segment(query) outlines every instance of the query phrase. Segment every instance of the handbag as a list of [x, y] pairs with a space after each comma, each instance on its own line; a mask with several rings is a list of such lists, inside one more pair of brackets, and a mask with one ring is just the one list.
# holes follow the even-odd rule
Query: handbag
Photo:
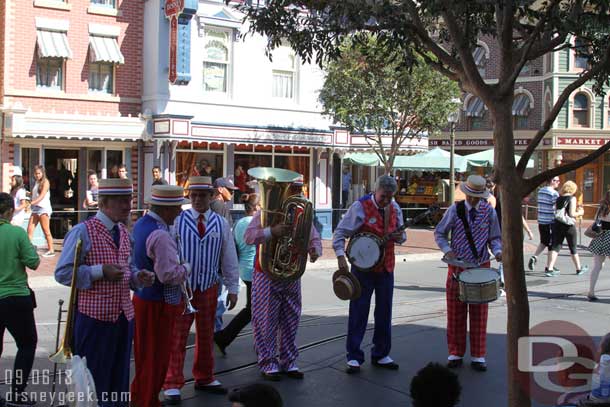
[[584, 235], [590, 238], [594, 238], [598, 237], [601, 233], [602, 232], [601, 221], [599, 218], [599, 214], [600, 210], [599, 208], [596, 214], [595, 219], [589, 227], [585, 230]]
[[571, 226], [575, 224], [575, 219], [569, 216], [567, 212], [567, 208], [570, 202], [570, 200], [568, 200], [565, 205], [561, 208], [555, 210], [555, 220], [566, 225]]

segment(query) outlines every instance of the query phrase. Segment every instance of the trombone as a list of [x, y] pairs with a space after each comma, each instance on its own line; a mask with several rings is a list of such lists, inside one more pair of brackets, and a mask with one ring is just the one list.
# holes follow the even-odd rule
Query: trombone
[[[183, 315], [193, 314], [199, 311], [195, 308], [194, 308], [191, 302], [193, 298], [193, 293], [192, 288], [190, 284], [190, 276], [187, 274], [185, 281], [180, 284], [181, 292], [185, 303], [185, 307]], [[181, 237], [177, 230], [175, 230], [175, 237], [176, 241], [179, 260], [180, 265], [185, 263], [182, 253]]]
[[77, 295], [77, 287], [76, 289], [78, 267], [80, 259], [80, 255], [82, 250], [82, 241], [80, 238], [77, 242], [74, 256], [73, 271], [71, 282], [71, 287], [64, 335], [60, 346], [55, 353], [49, 356], [50, 361], [57, 364], [66, 364], [72, 357], [72, 347], [74, 318], [74, 311], [76, 307]]

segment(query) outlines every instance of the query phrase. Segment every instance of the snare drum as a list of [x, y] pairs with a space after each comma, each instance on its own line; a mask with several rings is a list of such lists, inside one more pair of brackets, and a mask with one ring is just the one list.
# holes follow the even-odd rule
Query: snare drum
[[475, 268], [465, 270], [456, 276], [459, 286], [459, 300], [466, 303], [473, 304], [479, 304], [488, 303], [497, 300], [500, 295], [500, 275], [496, 269], [488, 268]]
[[349, 261], [353, 267], [360, 271], [366, 272], [371, 271], [382, 261], [385, 253], [382, 246], [382, 239], [373, 233], [363, 232], [352, 237], [349, 242], [346, 253]]

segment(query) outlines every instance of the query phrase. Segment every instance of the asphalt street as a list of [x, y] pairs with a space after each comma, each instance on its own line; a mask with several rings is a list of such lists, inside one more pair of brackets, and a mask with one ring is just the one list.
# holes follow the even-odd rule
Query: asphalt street
[[[400, 366], [397, 372], [381, 370], [366, 362], [359, 375], [345, 375], [345, 340], [348, 304], [336, 298], [332, 291], [331, 276], [335, 269], [334, 260], [323, 260], [309, 268], [302, 279], [303, 311], [297, 339], [300, 350], [299, 365], [306, 378], [301, 381], [286, 379], [276, 384], [287, 406], [364, 406], [377, 405], [410, 406], [409, 383], [416, 372], [430, 361], [446, 363], [445, 301], [444, 288], [447, 268], [440, 260], [440, 252], [398, 256], [395, 277], [393, 320], [393, 346], [391, 355]], [[577, 277], [565, 249], [557, 262], [562, 274], [553, 278], [544, 277], [542, 265], [526, 276], [530, 302], [532, 327], [543, 322], [559, 320], [573, 322], [596, 342], [610, 329], [610, 277], [606, 269], [602, 271], [597, 290], [600, 302], [588, 302], [586, 296], [589, 274]], [[461, 406], [506, 405], [506, 296], [490, 305], [488, 332], [488, 373], [475, 372], [466, 365], [458, 371], [463, 388]], [[30, 278], [38, 298], [36, 316], [39, 338], [35, 364], [28, 391], [36, 393], [43, 406], [50, 405], [50, 387], [52, 367], [47, 357], [55, 348], [58, 299], [68, 300], [69, 290], [55, 284], [51, 276]], [[253, 348], [251, 331], [248, 326], [229, 349], [226, 357], [217, 354], [215, 370], [220, 381], [231, 388], [260, 380]], [[183, 406], [229, 406], [226, 397], [196, 393], [190, 380], [183, 390]], [[0, 391], [5, 392], [16, 349], [11, 336], [5, 333], [4, 349], [0, 363]], [[191, 369], [194, 349], [189, 345], [185, 367], [185, 377], [192, 378]], [[536, 395], [535, 406], [553, 405], [547, 397]], [[372, 333], [370, 329], [363, 343], [367, 356], [371, 346]], [[226, 314], [225, 322], [243, 306], [245, 298], [241, 297], [235, 310]], [[583, 264], [591, 264], [591, 257], [583, 251]], [[189, 344], [193, 343], [194, 335], [190, 335]]]

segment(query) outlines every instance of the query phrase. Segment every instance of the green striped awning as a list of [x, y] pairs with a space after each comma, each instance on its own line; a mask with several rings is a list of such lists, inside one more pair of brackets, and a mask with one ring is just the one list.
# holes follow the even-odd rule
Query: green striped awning
[[37, 50], [40, 58], [65, 58], [69, 59], [73, 56], [67, 38], [67, 32], [59, 31], [54, 31], [38, 29], [37, 32]]
[[121, 52], [116, 37], [110, 37], [91, 35], [89, 40], [90, 50], [90, 62], [104, 62], [116, 64], [124, 64], [124, 58]]

